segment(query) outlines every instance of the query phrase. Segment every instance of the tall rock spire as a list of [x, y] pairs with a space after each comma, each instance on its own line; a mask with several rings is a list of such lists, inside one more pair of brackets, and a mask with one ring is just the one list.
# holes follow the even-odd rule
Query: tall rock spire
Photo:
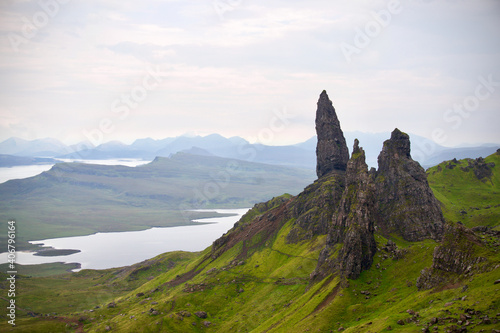
[[316, 121], [316, 129], [318, 142], [316, 150], [317, 158], [317, 174], [319, 178], [334, 170], [341, 171], [345, 171], [347, 167], [347, 163], [349, 159], [349, 155], [345, 139], [338, 119], [334, 108], [325, 90], [321, 94], [317, 104]]
[[420, 241], [428, 238], [440, 240], [444, 230], [444, 220], [440, 205], [429, 186], [425, 171], [420, 164], [412, 159], [410, 153], [410, 140], [408, 135], [396, 128], [392, 133], [390, 140], [385, 141], [381, 152], [378, 158], [379, 167], [376, 178], [379, 213], [382, 217], [380, 227], [385, 234], [398, 233], [407, 241]]

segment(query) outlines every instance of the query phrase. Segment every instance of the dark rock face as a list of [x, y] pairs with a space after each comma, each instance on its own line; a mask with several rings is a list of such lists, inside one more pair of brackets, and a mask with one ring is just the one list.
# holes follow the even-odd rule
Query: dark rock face
[[334, 108], [325, 90], [321, 94], [317, 104], [316, 121], [316, 129], [318, 141], [316, 150], [317, 158], [317, 174], [319, 178], [334, 170], [341, 171], [345, 171], [349, 159], [349, 155], [345, 139], [342, 131]]
[[[347, 165], [341, 199], [336, 210], [331, 216], [326, 246], [321, 252], [316, 269], [311, 276], [313, 280], [321, 279], [331, 273], [338, 272], [345, 277], [353, 279], [358, 277], [361, 272], [371, 266], [376, 249], [374, 234], [375, 225], [379, 226], [382, 232], [388, 235], [392, 233], [400, 234], [407, 241], [418, 241], [429, 238], [439, 240], [443, 237], [444, 219], [438, 202], [435, 198], [428, 184], [425, 172], [421, 166], [411, 158], [409, 136], [395, 128], [390, 139], [386, 141], [379, 157], [379, 171], [368, 170], [363, 149], [359, 148], [359, 141], [355, 142], [352, 156]], [[323, 206], [319, 206], [320, 212]]]
[[331, 173], [314, 182], [314, 183], [305, 188], [303, 192], [298, 195], [291, 206], [291, 216], [297, 218], [293, 228], [287, 236], [288, 243], [295, 243], [304, 240], [310, 239], [318, 235], [325, 235], [328, 233], [333, 216], [341, 199], [345, 184], [345, 176], [337, 173]]
[[366, 164], [364, 151], [359, 146], [359, 141], [355, 140], [353, 154], [347, 165], [345, 186], [337, 213], [333, 217], [333, 222], [330, 228], [325, 249], [321, 252], [316, 271], [312, 276], [321, 278], [333, 271], [338, 271], [342, 276], [353, 279], [357, 278], [363, 270], [367, 269], [371, 266], [376, 249], [376, 243], [374, 237], [374, 223], [377, 218], [374, 201], [375, 188]]
[[428, 238], [437, 240], [441, 239], [443, 233], [444, 219], [438, 202], [428, 184], [424, 169], [415, 161], [411, 158], [409, 136], [395, 128], [391, 135], [391, 139], [384, 142], [383, 149], [378, 158], [379, 169], [376, 174], [376, 190], [378, 201], [377, 205], [381, 219], [380, 226], [385, 234], [389, 234], [395, 232], [401, 235], [407, 241], [418, 241]]
[[342, 196], [345, 185], [345, 172], [349, 158], [349, 154], [341, 127], [334, 108], [326, 92], [322, 91], [317, 104], [316, 119], [316, 128], [318, 140], [316, 152], [317, 156], [317, 170], [318, 180], [306, 188], [294, 201], [291, 216], [296, 218], [295, 226], [287, 237], [287, 242], [296, 242], [312, 238], [317, 235], [324, 235], [328, 233], [329, 226]]
[[373, 257], [376, 251], [376, 243], [374, 237], [374, 223], [377, 218], [374, 202], [374, 185], [368, 173], [368, 168], [365, 161], [365, 154], [362, 148], [357, 147], [359, 143], [357, 139], [355, 142], [352, 156], [347, 165], [346, 182], [346, 187], [340, 205], [339, 212], [334, 221], [331, 233], [333, 241], [341, 242], [344, 244], [341, 249], [337, 260], [341, 274], [349, 278], [354, 279], [358, 277], [362, 271], [369, 268], [373, 261]]
[[456, 225], [447, 225], [442, 244], [436, 247], [433, 254], [433, 261], [432, 266], [421, 271], [421, 275], [417, 280], [416, 286], [421, 290], [431, 289], [441, 284], [447, 280], [449, 274], [456, 274], [462, 276], [467, 276], [479, 268], [481, 263], [485, 262], [486, 258], [475, 255], [475, 249], [482, 244], [474, 232], [462, 225], [458, 224]]

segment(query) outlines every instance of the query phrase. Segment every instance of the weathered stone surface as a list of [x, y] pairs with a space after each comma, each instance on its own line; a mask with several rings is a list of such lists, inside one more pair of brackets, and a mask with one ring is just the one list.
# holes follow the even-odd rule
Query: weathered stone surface
[[386, 252], [388, 254], [383, 256], [388, 258], [390, 257], [394, 260], [397, 260], [402, 259], [407, 252], [407, 250], [403, 249], [399, 249], [397, 245], [392, 240], [388, 240], [386, 244], [382, 249], [382, 251]]
[[208, 315], [207, 314], [205, 311], [197, 311], [196, 313], [195, 311], [195, 315], [200, 318], [204, 319], [207, 318]]
[[191, 317], [191, 313], [189, 311], [183, 310], [179, 312], [178, 311], [178, 315], [184, 317]]
[[396, 128], [392, 133], [390, 140], [385, 141], [378, 159], [379, 168], [376, 174], [376, 190], [378, 202], [378, 209], [381, 221], [379, 225], [385, 234], [398, 233], [407, 241], [418, 241], [428, 238], [437, 240], [441, 239], [443, 233], [444, 219], [438, 202], [428, 184], [424, 169], [415, 161], [411, 158], [409, 136]]
[[482, 180], [484, 182], [491, 178], [492, 174], [492, 170], [495, 166], [495, 163], [486, 163], [483, 158], [480, 157], [476, 159], [468, 159], [468, 165], [465, 167], [461, 167], [461, 171], [469, 172], [471, 169], [478, 180]]
[[325, 249], [321, 252], [316, 270], [313, 275], [321, 278], [337, 270], [342, 276], [353, 279], [357, 278], [361, 272], [371, 266], [376, 249], [376, 243], [374, 237], [374, 223], [377, 219], [374, 201], [375, 190], [373, 182], [368, 172], [368, 168], [365, 161], [365, 152], [359, 147], [359, 143], [356, 139], [352, 156], [348, 163], [344, 189], [337, 214], [335, 214], [329, 232]]
[[333, 171], [345, 171], [347, 167], [347, 163], [349, 159], [349, 154], [344, 136], [334, 108], [325, 90], [321, 94], [317, 104], [316, 121], [316, 129], [318, 142], [316, 150], [317, 160], [317, 174], [319, 178]]
[[374, 185], [368, 173], [368, 168], [365, 161], [365, 154], [363, 150], [358, 147], [359, 142], [356, 139], [352, 156], [348, 163], [346, 177], [346, 187], [340, 204], [340, 208], [332, 229], [331, 234], [334, 241], [344, 242], [339, 254], [338, 261], [339, 269], [342, 275], [352, 279], [357, 278], [362, 271], [369, 268], [373, 261], [373, 257], [376, 251], [376, 243], [374, 237], [374, 223], [377, 219], [374, 202]]
[[430, 289], [435, 287], [446, 281], [449, 274], [456, 274], [461, 276], [465, 276], [478, 268], [480, 263], [486, 262], [486, 258], [475, 255], [475, 249], [479, 246], [481, 246], [481, 242], [475, 234], [471, 230], [460, 224], [453, 225], [447, 224], [442, 244], [436, 247], [433, 254], [433, 262], [431, 267], [422, 270], [420, 277], [417, 280], [416, 286], [421, 290]]
[[335, 173], [330, 173], [311, 184], [301, 193], [296, 198], [291, 206], [290, 217], [296, 218], [293, 228], [287, 236], [288, 243], [294, 243], [312, 238], [319, 235], [327, 235], [333, 216], [337, 209], [345, 187], [345, 176]]

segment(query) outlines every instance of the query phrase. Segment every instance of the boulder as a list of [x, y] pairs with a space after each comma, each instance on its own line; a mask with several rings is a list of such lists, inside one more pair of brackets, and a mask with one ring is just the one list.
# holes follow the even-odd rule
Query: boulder
[[196, 314], [195, 315], [200, 318], [203, 319], [207, 318], [208, 315], [207, 314], [205, 311], [198, 311], [194, 313]]

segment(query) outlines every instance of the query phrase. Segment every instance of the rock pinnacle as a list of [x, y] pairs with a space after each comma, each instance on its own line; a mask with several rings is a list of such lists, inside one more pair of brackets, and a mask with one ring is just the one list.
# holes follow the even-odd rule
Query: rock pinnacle
[[347, 167], [347, 163], [349, 159], [349, 155], [345, 139], [338, 119], [334, 108], [325, 90], [321, 94], [317, 104], [316, 121], [316, 129], [318, 141], [316, 150], [317, 160], [317, 174], [319, 178], [332, 171], [345, 171]]
[[419, 241], [430, 238], [440, 240], [443, 234], [444, 220], [440, 205], [429, 186], [425, 171], [420, 164], [412, 159], [410, 153], [410, 141], [409, 136], [397, 129], [392, 132], [390, 140], [386, 140], [378, 159], [379, 168], [376, 181], [379, 212], [382, 217], [379, 227], [387, 234], [398, 233], [407, 241]]

